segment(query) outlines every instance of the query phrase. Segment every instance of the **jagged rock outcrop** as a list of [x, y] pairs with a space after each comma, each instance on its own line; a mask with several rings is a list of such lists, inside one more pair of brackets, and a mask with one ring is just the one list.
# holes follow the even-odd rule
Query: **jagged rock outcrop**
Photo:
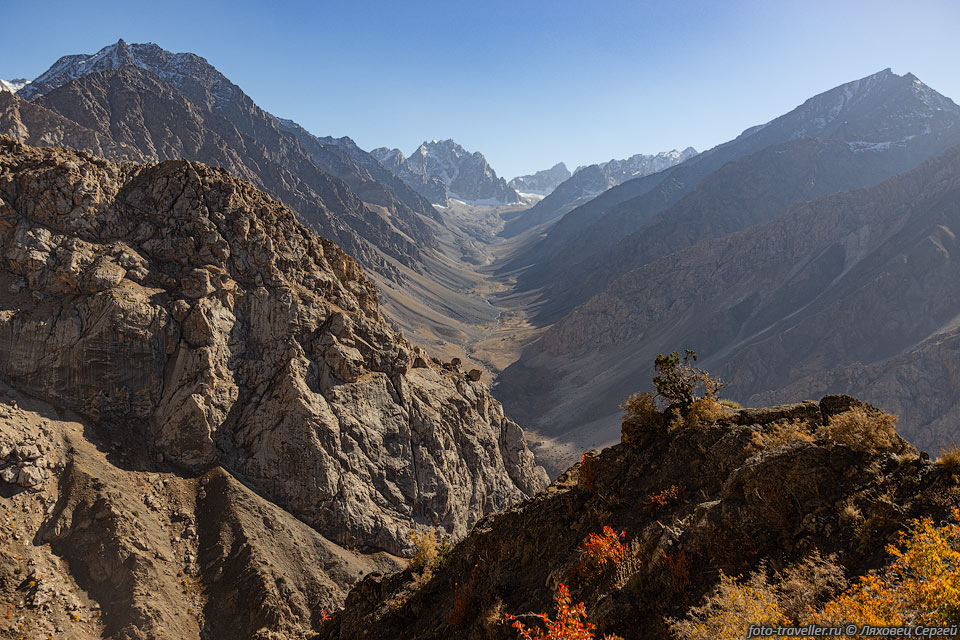
[[[823, 424], [854, 407], [869, 413], [876, 411], [847, 396], [829, 396], [819, 401], [763, 409], [727, 410], [718, 420], [698, 426], [667, 427], [666, 420], [629, 425], [627, 441], [609, 448], [574, 466], [536, 497], [482, 520], [427, 580], [414, 581], [415, 571], [368, 576], [351, 591], [344, 608], [319, 633], [326, 640], [471, 638], [507, 640], [518, 636], [503, 619], [504, 613], [516, 614], [533, 627], [536, 612], [551, 612], [558, 583], [570, 585], [574, 602], [584, 601], [589, 620], [598, 624], [597, 635], [616, 634], [630, 640], [672, 637], [665, 619], [684, 617], [718, 583], [720, 570], [732, 577], [759, 570], [778, 571], [817, 552], [834, 561], [850, 579], [888, 564], [885, 548], [909, 519], [925, 516], [942, 523], [960, 502], [960, 483], [955, 475], [897, 437], [879, 454], [868, 440], [841, 444], [824, 434]], [[584, 569], [579, 547], [589, 534], [599, 533], [605, 525], [624, 532], [629, 555], [617, 570]], [[772, 440], [787, 425], [799, 425], [800, 437]]]
[[515, 177], [507, 185], [519, 192], [547, 195], [553, 191], [557, 186], [569, 178], [572, 175], [563, 162], [561, 162], [546, 170], [540, 170], [533, 174]]
[[483, 384], [437, 366], [410, 368], [419, 350], [389, 330], [380, 315], [375, 290], [354, 261], [330, 241], [314, 236], [283, 206], [223, 170], [185, 161], [120, 166], [61, 150], [39, 150], [0, 141], [0, 353], [0, 376], [22, 391], [76, 412], [113, 433], [130, 433], [152, 454], [182, 469], [197, 471], [219, 464], [240, 475], [259, 492], [339, 544], [402, 553], [408, 548], [407, 533], [416, 524], [439, 527], [461, 537], [476, 519], [537, 491], [547, 479], [525, 446], [520, 428], [506, 417]]

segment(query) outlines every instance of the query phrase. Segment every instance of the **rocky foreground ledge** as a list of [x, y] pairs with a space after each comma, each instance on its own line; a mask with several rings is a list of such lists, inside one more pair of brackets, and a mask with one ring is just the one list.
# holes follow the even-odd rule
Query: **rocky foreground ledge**
[[[831, 568], [850, 580], [889, 563], [885, 548], [910, 519], [925, 516], [939, 522], [950, 519], [951, 510], [960, 504], [959, 468], [931, 460], [892, 432], [893, 418], [848, 396], [827, 396], [823, 400], [759, 409], [714, 408], [677, 422], [654, 412], [624, 421], [624, 442], [588, 455], [536, 497], [480, 520], [470, 534], [424, 576], [411, 567], [399, 573], [368, 576], [351, 591], [344, 609], [325, 625], [320, 637], [327, 639], [505, 639], [521, 637], [503, 621], [506, 612], [535, 628], [537, 612], [553, 613], [553, 599], [559, 584], [570, 584], [574, 603], [584, 601], [589, 620], [598, 625], [597, 638], [606, 633], [630, 639], [677, 638], [667, 620], [683, 618], [719, 585], [720, 577], [779, 571], [814, 558], [831, 558]], [[615, 571], [584, 570], [583, 542], [609, 525], [615, 534], [622, 531], [626, 557]]]

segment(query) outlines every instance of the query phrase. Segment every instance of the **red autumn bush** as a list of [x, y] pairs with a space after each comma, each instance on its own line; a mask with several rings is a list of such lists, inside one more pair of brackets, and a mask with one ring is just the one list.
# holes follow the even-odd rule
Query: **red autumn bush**
[[627, 558], [628, 548], [621, 540], [625, 535], [625, 530], [617, 534], [610, 526], [604, 526], [601, 534], [591, 533], [581, 544], [580, 548], [581, 566], [585, 569], [595, 568], [601, 572], [609, 567], [617, 567]]
[[[505, 614], [504, 620], [517, 630], [523, 640], [591, 640], [595, 638], [594, 632], [596, 625], [588, 622], [583, 602], [573, 606], [568, 586], [560, 583], [555, 599], [556, 620], [551, 620], [545, 613], [537, 614], [545, 628], [532, 630], [527, 628], [521, 621], [511, 614]], [[619, 636], [606, 635], [602, 640], [623, 640]]]

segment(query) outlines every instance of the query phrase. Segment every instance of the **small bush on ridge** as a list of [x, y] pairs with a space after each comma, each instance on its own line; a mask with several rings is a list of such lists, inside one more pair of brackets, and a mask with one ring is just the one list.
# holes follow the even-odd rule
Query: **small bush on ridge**
[[410, 532], [409, 539], [414, 548], [414, 554], [411, 559], [410, 564], [413, 569], [419, 571], [430, 570], [436, 562], [439, 556], [440, 547], [440, 543], [436, 535], [432, 532], [423, 532], [414, 530]]
[[894, 449], [897, 438], [895, 427], [897, 416], [880, 411], [858, 406], [832, 417], [827, 425], [821, 428], [822, 433], [829, 439], [852, 448], [863, 449], [873, 452], [888, 451]]
[[643, 433], [657, 428], [663, 423], [663, 414], [657, 409], [655, 399], [651, 393], [635, 393], [621, 403], [620, 407], [624, 412], [621, 428], [622, 435], [621, 441], [625, 443], [638, 441]]
[[697, 361], [697, 353], [687, 348], [682, 360], [678, 352], [672, 352], [668, 355], [658, 355], [654, 362], [658, 375], [652, 380], [658, 396], [669, 406], [676, 406], [686, 410], [696, 399], [698, 390], [702, 390], [702, 397], [713, 399], [723, 386], [722, 382], [692, 364]]

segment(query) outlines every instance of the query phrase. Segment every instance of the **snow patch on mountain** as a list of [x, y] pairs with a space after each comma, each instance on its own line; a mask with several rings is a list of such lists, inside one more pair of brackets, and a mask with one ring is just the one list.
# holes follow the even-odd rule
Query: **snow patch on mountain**
[[31, 82], [24, 78], [16, 78], [8, 81], [0, 79], [0, 90], [16, 93]]
[[[609, 178], [614, 185], [619, 184], [628, 180], [658, 172], [680, 163], [694, 156], [698, 153], [693, 147], [688, 147], [681, 151], [675, 149], [661, 152], [653, 155], [637, 154], [625, 159], [619, 160], [614, 159], [597, 165], [603, 174]], [[587, 168], [586, 166], [580, 166], [574, 171], [574, 175]]]

